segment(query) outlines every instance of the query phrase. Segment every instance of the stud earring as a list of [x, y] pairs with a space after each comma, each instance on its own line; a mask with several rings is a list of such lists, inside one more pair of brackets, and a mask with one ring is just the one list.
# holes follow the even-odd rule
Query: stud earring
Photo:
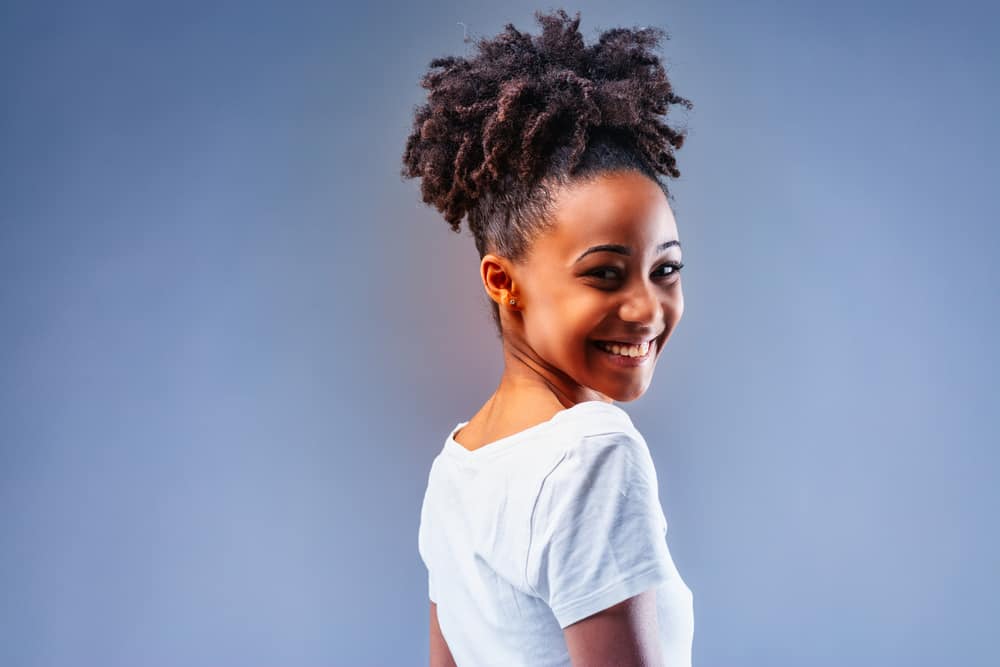
[[517, 298], [512, 298], [509, 300], [509, 304], [512, 305], [516, 305], [517, 300], [515, 299]]

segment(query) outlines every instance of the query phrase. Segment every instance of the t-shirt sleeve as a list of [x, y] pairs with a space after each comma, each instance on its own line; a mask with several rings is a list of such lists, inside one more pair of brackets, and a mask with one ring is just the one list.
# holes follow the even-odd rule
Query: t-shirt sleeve
[[645, 441], [635, 434], [623, 432], [585, 436], [571, 446], [542, 482], [531, 514], [530, 535], [525, 573], [528, 585], [547, 603], [562, 628], [669, 580], [673, 573], [666, 538], [667, 525], [658, 496], [656, 472]]
[[427, 539], [426, 533], [427, 527], [425, 522], [422, 518], [418, 531], [418, 552], [427, 572], [427, 587], [429, 600], [436, 604], [438, 599], [436, 590], [434, 574], [429, 561], [426, 541]]
[[434, 579], [433, 575], [429, 569], [428, 572], [428, 594], [430, 602], [437, 603], [437, 595], [435, 590]]
[[431, 490], [431, 483], [434, 467], [428, 477], [428, 485], [422, 502], [418, 530], [418, 552], [427, 572], [427, 587], [429, 600], [436, 604], [438, 600], [430, 556], [430, 532], [431, 528], [430, 521], [430, 506], [432, 501]]

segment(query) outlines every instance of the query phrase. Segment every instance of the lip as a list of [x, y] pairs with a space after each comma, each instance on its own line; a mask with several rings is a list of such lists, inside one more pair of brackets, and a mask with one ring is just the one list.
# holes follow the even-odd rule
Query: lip
[[645, 338], [627, 337], [611, 339], [592, 339], [593, 341], [598, 342], [615, 343], [629, 345], [640, 345], [647, 342], [651, 344], [664, 332], [661, 332], [652, 338]]
[[649, 340], [649, 347], [646, 354], [642, 356], [632, 357], [628, 357], [608, 352], [599, 347], [596, 343], [605, 341], [592, 340], [592, 345], [597, 350], [601, 357], [607, 359], [608, 362], [620, 367], [637, 367], [645, 364], [656, 356], [657, 348], [659, 337]]
[[638, 338], [634, 336], [623, 336], [622, 338], [606, 339], [590, 339], [597, 342], [614, 343], [629, 345], [640, 345], [649, 342], [651, 345], [661, 337], [665, 333], [665, 329], [652, 338]]

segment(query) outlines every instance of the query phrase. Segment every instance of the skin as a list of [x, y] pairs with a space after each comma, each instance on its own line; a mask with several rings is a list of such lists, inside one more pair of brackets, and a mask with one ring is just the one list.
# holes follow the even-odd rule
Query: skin
[[[665, 195], [650, 178], [633, 171], [610, 172], [591, 182], [578, 182], [560, 191], [556, 199], [554, 228], [536, 239], [526, 258], [518, 264], [495, 254], [484, 255], [479, 269], [488, 297], [499, 303], [503, 332], [504, 371], [497, 390], [454, 438], [470, 450], [548, 419], [557, 412], [586, 400], [630, 402], [643, 395], [651, 382], [660, 353], [683, 314], [684, 304], [680, 273], [662, 265], [682, 262], [681, 247], [674, 245], [657, 253], [657, 244], [679, 240], [676, 222]], [[606, 354], [592, 346], [593, 340], [615, 340], [627, 336], [656, 340], [649, 362], [637, 367], [619, 367], [609, 363]], [[591, 253], [577, 263], [577, 258], [590, 247], [608, 243], [624, 245], [632, 250], [630, 257], [607, 251]], [[511, 297], [517, 298], [517, 305], [508, 304]]]
[[[659, 186], [642, 173], [616, 170], [592, 180], [576, 182], [558, 191], [554, 215], [555, 226], [536, 239], [526, 257], [518, 263], [492, 253], [483, 257], [480, 268], [485, 291], [500, 307], [503, 336], [504, 371], [496, 391], [454, 438], [470, 451], [551, 418], [555, 413], [587, 400], [630, 402], [644, 394], [651, 381], [659, 355], [683, 314], [684, 305], [680, 273], [664, 264], [683, 262], [679, 245], [658, 249], [661, 243], [679, 240], [676, 223], [668, 201]], [[573, 665], [661, 665], [654, 590], [649, 590], [563, 629]], [[645, 364], [634, 367], [617, 367], [591, 343], [595, 340], [620, 340], [627, 336], [656, 341]], [[431, 604], [431, 666], [455, 665], [437, 622], [436, 605]], [[577, 263], [577, 258], [594, 245], [619, 244], [631, 249], [630, 256], [608, 251], [592, 252]]]
[[449, 648], [441, 632], [437, 616], [437, 604], [431, 601], [430, 606], [430, 656], [429, 663], [430, 667], [457, 667]]

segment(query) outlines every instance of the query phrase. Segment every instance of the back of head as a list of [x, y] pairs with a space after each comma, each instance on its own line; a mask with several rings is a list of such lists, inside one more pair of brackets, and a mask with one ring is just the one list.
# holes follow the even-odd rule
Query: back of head
[[[491, 252], [518, 262], [530, 248], [533, 239], [552, 225], [552, 204], [557, 187], [608, 171], [635, 170], [657, 182], [669, 200], [672, 196], [660, 176], [680, 177], [673, 151], [682, 147], [685, 134], [660, 121], [672, 104], [692, 109], [691, 101], [675, 95], [660, 59], [651, 51], [667, 33], [658, 27], [614, 28], [601, 33], [596, 44], [586, 45], [578, 29], [581, 15], [571, 18], [561, 8], [550, 14], [534, 13], [543, 30], [538, 36], [521, 33], [510, 23], [497, 37], [476, 39], [477, 55], [470, 58], [452, 56], [433, 59], [420, 84], [429, 91], [427, 103], [416, 107], [413, 128], [404, 150], [402, 176], [421, 178], [422, 200], [438, 209], [457, 234], [465, 217], [481, 258]], [[502, 335], [498, 305], [491, 302], [498, 335]]]

